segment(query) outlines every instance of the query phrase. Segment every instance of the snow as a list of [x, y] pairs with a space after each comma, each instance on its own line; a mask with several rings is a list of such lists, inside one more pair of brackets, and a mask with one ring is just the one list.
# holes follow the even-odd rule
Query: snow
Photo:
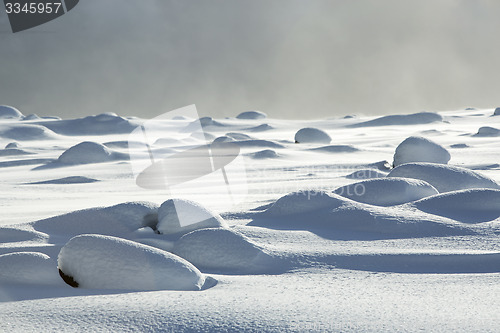
[[240, 119], [250, 119], [254, 120], [263, 119], [267, 118], [267, 116], [264, 112], [258, 111], [246, 111], [241, 113], [235, 118]]
[[40, 252], [21, 252], [16, 252], [0, 255], [0, 283], [9, 283], [44, 285], [62, 285], [61, 280], [58, 275], [55, 264], [48, 255], [41, 253]]
[[23, 115], [20, 111], [15, 108], [11, 106], [4, 105], [0, 105], [0, 119], [18, 119], [23, 117]]
[[440, 192], [446, 192], [464, 189], [481, 188], [486, 188], [499, 189], [500, 185], [494, 180], [486, 176], [472, 170], [456, 166], [431, 163], [407, 163], [394, 168], [388, 175], [388, 177], [399, 177], [419, 179], [426, 181], [433, 186]]
[[271, 256], [262, 248], [243, 235], [233, 230], [220, 228], [206, 228], [191, 232], [181, 237], [175, 244], [173, 251], [176, 254], [201, 268], [222, 272], [255, 274], [270, 271], [275, 268], [275, 262]]
[[185, 260], [171, 253], [135, 242], [119, 238], [99, 235], [80, 235], [69, 240], [67, 244], [62, 247], [57, 260], [59, 270], [65, 275], [71, 277], [77, 283], [79, 288], [109, 289], [154, 290], [200, 290], [204, 283], [205, 279], [202, 273], [194, 266]]
[[495, 128], [487, 126], [483, 126], [478, 129], [478, 132], [473, 136], [480, 137], [493, 137], [500, 136], [500, 129]]
[[393, 165], [396, 167], [402, 164], [414, 162], [425, 162], [447, 164], [451, 157], [449, 152], [442, 146], [433, 141], [423, 137], [411, 136], [413, 137], [409, 137], [399, 144], [395, 151]]
[[162, 234], [184, 234], [191, 231], [202, 228], [219, 227], [224, 227], [227, 225], [219, 215], [212, 212], [208, 209], [197, 203], [190, 200], [182, 199], [170, 199], [164, 202], [163, 202], [158, 211], [158, 221], [157, 230]]
[[387, 173], [374, 169], [360, 169], [362, 170], [357, 170], [345, 176], [346, 178], [351, 179], [367, 179], [384, 177], [388, 174]]
[[298, 143], [321, 143], [328, 144], [331, 142], [331, 138], [327, 133], [322, 130], [315, 128], [301, 128], [295, 135], [295, 142]]
[[26, 124], [24, 125], [18, 125], [0, 126], [0, 137], [6, 139], [19, 141], [40, 140], [48, 140], [57, 138], [57, 134], [47, 128], [43, 126], [32, 124]]
[[254, 159], [263, 159], [276, 158], [280, 156], [273, 150], [269, 149], [265, 149], [254, 153], [252, 155]]
[[61, 154], [58, 159], [58, 162], [62, 164], [72, 165], [81, 164], [96, 163], [100, 163], [118, 160], [122, 159], [126, 159], [126, 154], [114, 152], [100, 143], [86, 141], [78, 144], [70, 148]]
[[391, 115], [385, 116], [371, 120], [351, 125], [351, 127], [360, 127], [383, 126], [406, 125], [428, 124], [436, 122], [442, 122], [443, 118], [440, 114], [432, 112], [422, 112], [420, 113], [411, 114], [403, 115]]
[[498, 108], [495, 108], [493, 116], [494, 115], [495, 116], [500, 115], [500, 107], [496, 107]]
[[379, 178], [359, 182], [341, 187], [334, 190], [334, 193], [358, 202], [379, 206], [393, 206], [417, 200], [439, 193], [434, 187], [425, 181], [405, 178]]

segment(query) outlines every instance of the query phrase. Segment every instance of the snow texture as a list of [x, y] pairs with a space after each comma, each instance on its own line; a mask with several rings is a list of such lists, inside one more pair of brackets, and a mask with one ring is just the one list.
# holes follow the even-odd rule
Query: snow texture
[[426, 138], [413, 136], [406, 139], [398, 145], [395, 152], [393, 165], [396, 167], [402, 164], [413, 162], [425, 162], [447, 164], [451, 157], [449, 152], [442, 146]]
[[171, 253], [149, 246], [128, 240], [109, 236], [95, 235], [81, 235], [73, 238], [61, 249], [58, 258], [58, 268], [64, 274], [71, 277], [81, 288], [106, 289], [153, 290], [200, 290], [204, 284], [205, 278], [197, 268], [185, 260]]

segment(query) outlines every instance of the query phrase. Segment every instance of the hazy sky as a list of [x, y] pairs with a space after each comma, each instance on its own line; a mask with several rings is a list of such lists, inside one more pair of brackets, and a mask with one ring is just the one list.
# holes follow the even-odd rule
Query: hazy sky
[[0, 14], [0, 104], [16, 105], [24, 114], [55, 115], [74, 117], [111, 111], [119, 114], [151, 117], [188, 104], [196, 104], [200, 114], [218, 117], [233, 116], [244, 110], [262, 110], [272, 117], [295, 118], [315, 118], [356, 114], [381, 114], [453, 109], [465, 107], [500, 107], [500, 1], [438, 0], [379, 0], [375, 1], [341, 0], [81, 0], [78, 6], [62, 17], [37, 28], [14, 34], [10, 32], [5, 12]]

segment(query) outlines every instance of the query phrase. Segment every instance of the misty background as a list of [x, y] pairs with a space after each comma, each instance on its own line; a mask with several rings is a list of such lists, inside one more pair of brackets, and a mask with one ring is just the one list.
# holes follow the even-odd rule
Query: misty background
[[57, 115], [68, 118], [113, 111], [123, 116], [153, 117], [167, 111], [190, 104], [196, 104], [200, 114], [217, 117], [234, 116], [245, 110], [261, 110], [276, 118], [317, 118], [341, 116], [348, 114], [382, 114], [455, 109], [466, 107], [486, 108], [500, 106], [500, 1], [438, 0], [408, 1], [402, 0], [358, 1], [316, 0], [104, 0], [82, 0], [72, 11], [53, 21], [30, 30], [12, 34], [4, 10], [0, 13], [0, 103], [15, 106], [24, 114]]

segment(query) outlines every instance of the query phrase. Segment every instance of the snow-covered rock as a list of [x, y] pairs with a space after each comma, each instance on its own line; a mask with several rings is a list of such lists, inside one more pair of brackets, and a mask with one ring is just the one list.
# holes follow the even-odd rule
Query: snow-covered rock
[[363, 181], [337, 188], [334, 193], [358, 202], [379, 206], [393, 206], [417, 200], [439, 193], [434, 187], [425, 181], [406, 178], [379, 178]]
[[260, 273], [273, 268], [272, 265], [273, 261], [271, 256], [261, 247], [243, 235], [233, 230], [220, 228], [210, 228], [193, 231], [180, 238], [175, 244], [173, 252], [197, 266], [204, 269], [219, 270], [232, 273]]
[[93, 163], [99, 163], [113, 161], [123, 159], [127, 159], [125, 154], [112, 151], [103, 145], [95, 142], [86, 141], [78, 144], [68, 149], [60, 155], [57, 161], [62, 164], [73, 165]]
[[19, 119], [23, 117], [23, 114], [17, 109], [11, 106], [4, 105], [0, 105], [0, 119]]
[[351, 179], [368, 179], [386, 177], [387, 173], [374, 169], [361, 169], [353, 172], [345, 176], [346, 178]]
[[262, 119], [267, 118], [267, 116], [264, 112], [258, 111], [246, 111], [241, 113], [235, 118], [240, 119]]
[[462, 222], [471, 223], [475, 223], [489, 221], [496, 219], [500, 217], [500, 190], [490, 189], [470, 189], [464, 190], [449, 192], [433, 196], [414, 202], [413, 205], [422, 211], [429, 213], [454, 219]]
[[136, 121], [127, 119], [116, 115], [117, 114], [109, 112], [103, 114], [88, 116], [83, 118], [63, 120], [53, 121], [55, 120], [48, 120], [44, 117], [43, 121], [38, 122], [38, 124], [43, 125], [56, 133], [70, 136], [81, 135], [96, 135], [119, 134], [131, 133], [140, 123]]
[[266, 149], [266, 150], [259, 151], [252, 154], [252, 157], [255, 159], [264, 159], [275, 158], [279, 157], [279, 156], [275, 151], [270, 149]]
[[204, 283], [205, 279], [202, 273], [193, 265], [187, 261], [171, 253], [149, 246], [128, 240], [109, 236], [97, 235], [80, 235], [69, 240], [62, 248], [58, 257], [58, 267], [61, 272], [61, 276], [71, 285], [84, 288], [107, 289], [152, 290], [200, 290]]
[[336, 208], [342, 205], [343, 201], [338, 197], [332, 196], [325, 192], [321, 191], [299, 191], [290, 193], [280, 198], [276, 201], [265, 211], [265, 215], [270, 216], [286, 216], [306, 213], [325, 208]]
[[59, 137], [52, 131], [44, 126], [32, 124], [25, 124], [19, 125], [15, 124], [17, 125], [5, 126], [0, 127], [0, 137], [13, 140], [20, 141], [55, 139]]
[[413, 136], [406, 139], [398, 145], [395, 152], [393, 165], [396, 167], [402, 164], [413, 162], [425, 162], [447, 164], [451, 157], [450, 153], [442, 146], [428, 139], [421, 137]]
[[20, 148], [20, 144], [19, 143], [14, 141], [15, 142], [12, 142], [8, 143], [5, 147], [5, 149], [11, 149]]
[[161, 205], [158, 211], [158, 221], [157, 230], [162, 234], [184, 234], [197, 229], [216, 227], [226, 227], [227, 225], [220, 215], [214, 213], [197, 203], [189, 200], [181, 199], [169, 199]]
[[494, 114], [493, 115], [495, 116], [500, 115], [500, 107], [498, 107], [494, 110]]
[[425, 181], [432, 185], [440, 192], [446, 192], [464, 189], [483, 188], [500, 189], [499, 184], [494, 180], [469, 169], [456, 166], [432, 163], [407, 163], [394, 168], [388, 175], [388, 177], [398, 177], [420, 179]]
[[55, 261], [51, 259], [48, 255], [38, 252], [15, 252], [2, 255], [0, 255], [0, 283], [5, 282], [25, 284], [60, 285], [62, 284], [57, 272]]
[[295, 135], [295, 142], [298, 143], [321, 143], [328, 144], [331, 142], [331, 138], [327, 133], [322, 130], [315, 128], [301, 128]]
[[474, 136], [479, 137], [493, 137], [500, 136], [500, 129], [495, 128], [493, 127], [485, 126], [479, 128], [478, 131]]
[[435, 122], [442, 122], [443, 118], [440, 114], [431, 112], [421, 112], [419, 113], [403, 115], [390, 115], [381, 117], [371, 120], [348, 126], [349, 127], [360, 127], [381, 126], [402, 125], [406, 125], [427, 124]]

